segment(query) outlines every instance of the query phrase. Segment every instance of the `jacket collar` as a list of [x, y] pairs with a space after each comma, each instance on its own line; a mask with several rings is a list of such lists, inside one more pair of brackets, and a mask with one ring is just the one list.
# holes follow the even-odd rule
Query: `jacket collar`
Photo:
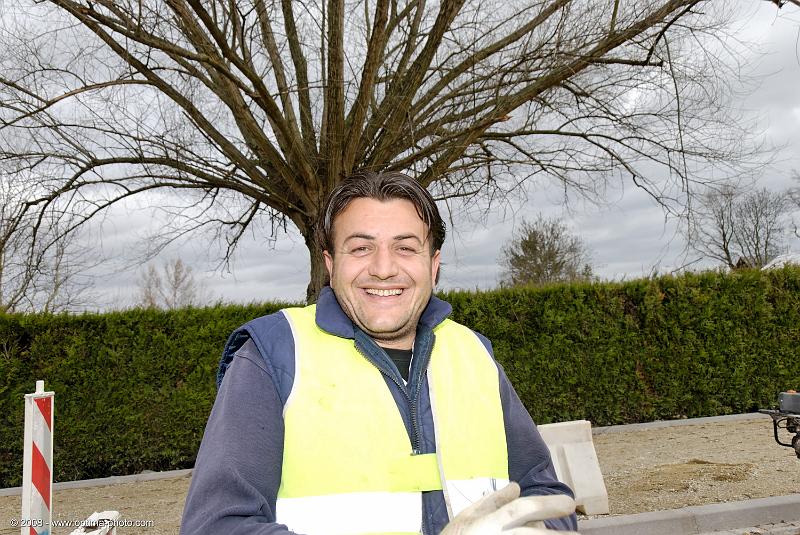
[[[345, 338], [354, 338], [354, 324], [341, 308], [332, 289], [327, 286], [322, 289], [317, 303], [316, 314], [316, 322], [319, 327], [330, 334]], [[432, 295], [420, 318], [418, 327], [423, 326], [431, 330], [449, 316], [452, 311], [450, 304]]]

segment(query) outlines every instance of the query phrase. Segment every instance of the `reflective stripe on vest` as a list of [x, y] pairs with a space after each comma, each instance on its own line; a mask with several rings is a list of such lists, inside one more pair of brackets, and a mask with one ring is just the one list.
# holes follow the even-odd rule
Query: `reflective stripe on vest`
[[291, 530], [311, 535], [388, 534], [419, 534], [422, 523], [422, 491], [444, 489], [449, 511], [455, 514], [476, 498], [507, 483], [507, 453], [497, 367], [474, 332], [447, 319], [434, 330], [436, 338], [428, 370], [438, 454], [412, 455], [412, 446], [398, 408], [380, 371], [355, 349], [354, 341], [328, 334], [317, 327], [313, 306], [283, 310], [291, 326], [295, 347], [295, 372], [292, 390], [284, 407], [284, 452], [281, 483], [276, 507], [277, 521], [287, 525]]

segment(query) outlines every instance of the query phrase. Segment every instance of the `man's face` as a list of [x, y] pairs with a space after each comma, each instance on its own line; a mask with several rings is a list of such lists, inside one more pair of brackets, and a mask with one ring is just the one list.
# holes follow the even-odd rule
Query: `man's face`
[[411, 202], [403, 199], [395, 199], [384, 202], [368, 198], [354, 199], [333, 221], [333, 251], [323, 253], [335, 295], [346, 314], [363, 330], [384, 347], [407, 349], [412, 347], [418, 320], [431, 295], [435, 277], [439, 267], [439, 250], [431, 255], [427, 228]]

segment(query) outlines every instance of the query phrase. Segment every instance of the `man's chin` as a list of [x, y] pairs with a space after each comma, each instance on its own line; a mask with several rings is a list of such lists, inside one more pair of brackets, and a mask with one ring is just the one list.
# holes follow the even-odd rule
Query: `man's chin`
[[414, 332], [403, 325], [402, 326], [374, 325], [369, 325], [362, 327], [363, 331], [376, 341], [379, 345], [382, 343], [395, 343], [414, 334]]
[[401, 338], [407, 334], [407, 330], [401, 328], [377, 325], [369, 325], [363, 330], [374, 339], [389, 340], [395, 340]]

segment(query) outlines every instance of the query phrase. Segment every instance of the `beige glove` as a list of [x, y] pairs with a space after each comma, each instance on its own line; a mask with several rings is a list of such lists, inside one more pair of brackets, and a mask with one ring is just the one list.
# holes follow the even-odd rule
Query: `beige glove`
[[[485, 496], [461, 512], [446, 526], [440, 535], [555, 535], [554, 531], [547, 529], [542, 521], [546, 519], [559, 518], [575, 512], [575, 502], [567, 495], [555, 495], [519, 497], [520, 487], [516, 482], [512, 482], [502, 489]], [[564, 535], [578, 532], [558, 532]]]

